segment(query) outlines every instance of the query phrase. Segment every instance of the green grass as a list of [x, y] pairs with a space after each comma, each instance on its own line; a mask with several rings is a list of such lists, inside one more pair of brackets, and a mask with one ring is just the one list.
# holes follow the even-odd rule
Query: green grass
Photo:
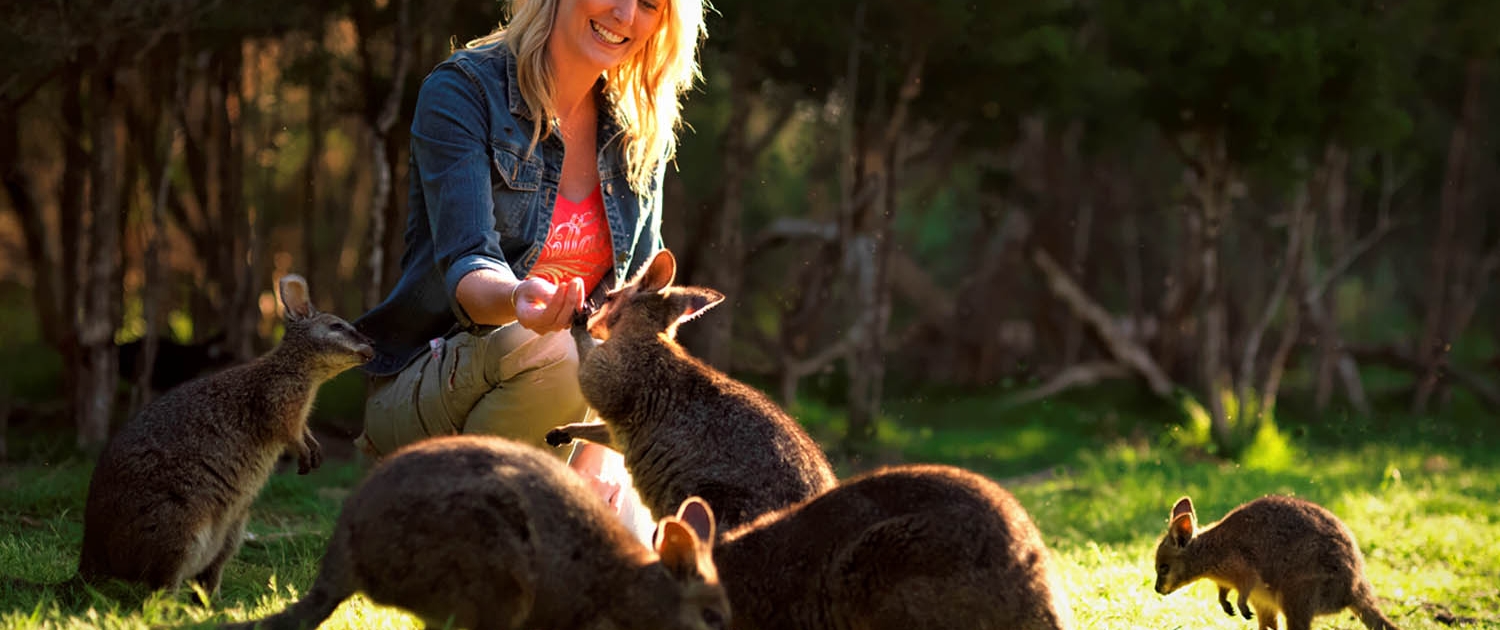
[[[1030, 511], [1056, 556], [1080, 628], [1253, 628], [1254, 623], [1222, 614], [1211, 585], [1201, 583], [1163, 598], [1152, 590], [1152, 552], [1173, 500], [1191, 494], [1203, 521], [1213, 520], [1240, 503], [1268, 493], [1292, 493], [1325, 505], [1349, 523], [1366, 555], [1369, 576], [1387, 614], [1405, 629], [1448, 628], [1434, 618], [1442, 610], [1472, 620], [1466, 627], [1500, 629], [1500, 515], [1500, 430], [1491, 417], [1455, 401], [1453, 415], [1425, 418], [1391, 415], [1358, 421], [1335, 414], [1325, 418], [1291, 404], [1278, 421], [1291, 454], [1252, 466], [1224, 463], [1182, 444], [1182, 415], [1131, 393], [1102, 391], [1083, 399], [1067, 397], [1017, 408], [993, 399], [939, 395], [891, 402], [879, 428], [880, 446], [865, 457], [840, 460], [841, 472], [893, 461], [938, 461], [958, 464], [1000, 479]], [[341, 462], [304, 477], [279, 472], [257, 502], [250, 530], [258, 536], [228, 565], [221, 594], [205, 607], [192, 592], [153, 596], [142, 603], [100, 595], [78, 605], [64, 605], [26, 589], [0, 592], [0, 628], [128, 628], [193, 625], [258, 617], [283, 608], [309, 586], [342, 497], [364, 472], [357, 464]], [[76, 560], [90, 462], [66, 456], [63, 445], [33, 442], [18, 449], [29, 461], [0, 470], [0, 574], [40, 581], [67, 579]], [[417, 627], [417, 622], [402, 613], [355, 598], [340, 608], [325, 628]], [[837, 434], [842, 421], [834, 410], [807, 405], [795, 411], [821, 439]], [[1318, 619], [1317, 628], [1360, 628], [1348, 613]]]

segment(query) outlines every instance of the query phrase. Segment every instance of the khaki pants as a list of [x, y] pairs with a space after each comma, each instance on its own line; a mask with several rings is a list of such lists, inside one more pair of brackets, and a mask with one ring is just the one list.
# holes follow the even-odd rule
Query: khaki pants
[[567, 449], [555, 449], [545, 444], [545, 434], [551, 427], [584, 420], [588, 410], [577, 381], [578, 363], [575, 344], [568, 330], [539, 335], [518, 325], [507, 325], [481, 337], [463, 333], [434, 341], [432, 348], [393, 376], [376, 377], [366, 402], [363, 433], [355, 442], [368, 455], [378, 458], [406, 445], [428, 437], [455, 434], [486, 434], [503, 436], [566, 455]]
[[518, 325], [509, 325], [480, 337], [464, 333], [434, 341], [431, 349], [394, 375], [375, 378], [365, 404], [364, 431], [354, 442], [367, 455], [376, 460], [401, 447], [429, 437], [456, 434], [494, 434], [535, 445], [559, 456], [582, 455], [569, 463], [579, 473], [619, 485], [620, 493], [613, 503], [618, 516], [646, 546], [651, 546], [655, 523], [635, 491], [620, 454], [601, 445], [589, 447], [577, 443], [572, 449], [551, 447], [545, 443], [545, 432], [556, 426], [584, 420], [590, 412], [577, 383], [578, 365], [575, 341], [567, 330], [540, 336]]

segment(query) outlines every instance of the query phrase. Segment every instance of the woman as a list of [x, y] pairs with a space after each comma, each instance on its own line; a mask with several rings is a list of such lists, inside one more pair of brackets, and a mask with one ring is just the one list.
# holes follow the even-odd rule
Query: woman
[[[365, 368], [374, 376], [359, 446], [374, 458], [427, 436], [457, 433], [503, 435], [541, 446], [547, 428], [583, 419], [588, 409], [578, 389], [576, 349], [566, 329], [583, 300], [632, 277], [660, 247], [661, 182], [665, 166], [674, 154], [681, 95], [698, 77], [697, 48], [704, 33], [702, 0], [513, 0], [511, 19], [494, 33], [473, 41], [438, 65], [422, 83], [412, 124], [409, 212], [402, 277], [386, 300], [355, 322], [376, 341], [377, 357]], [[598, 451], [574, 456], [580, 468], [598, 466]]]

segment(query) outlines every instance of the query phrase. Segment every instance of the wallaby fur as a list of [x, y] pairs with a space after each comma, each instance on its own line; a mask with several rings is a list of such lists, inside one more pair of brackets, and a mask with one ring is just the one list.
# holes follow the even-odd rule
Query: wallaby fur
[[108, 441], [93, 471], [87, 497], [79, 575], [86, 581], [112, 577], [145, 584], [156, 589], [175, 587], [192, 578], [211, 594], [217, 591], [224, 563], [238, 551], [251, 503], [267, 481], [279, 456], [286, 451], [297, 453], [301, 475], [321, 465], [321, 449], [307, 427], [307, 417], [318, 387], [332, 377], [373, 357], [371, 341], [337, 316], [317, 312], [308, 298], [306, 281], [290, 273], [280, 280], [281, 301], [285, 307], [285, 334], [278, 347], [253, 361], [187, 382], [152, 402]]
[[638, 277], [608, 294], [602, 306], [581, 325], [576, 320], [572, 329], [578, 348], [582, 394], [604, 423], [579, 423], [554, 429], [546, 438], [554, 446], [579, 438], [610, 443], [620, 450], [637, 491], [656, 519], [670, 514], [690, 495], [707, 500], [724, 528], [733, 528], [764, 513], [790, 506], [831, 488], [838, 482], [824, 453], [799, 424], [759, 390], [737, 381], [688, 354], [675, 340], [676, 327], [723, 300], [723, 295], [708, 288], [674, 287], [675, 259], [668, 250], [659, 251]]
[[412, 611], [430, 625], [480, 629], [719, 630], [729, 622], [729, 603], [712, 564], [710, 546], [674, 516], [660, 521], [655, 552], [642, 545], [575, 472], [541, 449], [494, 436], [450, 436], [429, 439], [407, 446], [383, 460], [345, 501], [316, 580], [306, 596], [285, 611], [262, 621], [225, 627], [288, 629], [317, 627], [349, 596], [359, 591], [375, 602]]
[[1309, 630], [1313, 617], [1351, 609], [1365, 626], [1373, 630], [1396, 630], [1396, 626], [1378, 610], [1372, 588], [1364, 574], [1364, 558], [1348, 527], [1327, 509], [1302, 499], [1272, 495], [1236, 507], [1222, 519], [1199, 530], [1190, 497], [1183, 497], [1173, 506], [1168, 529], [1156, 549], [1156, 592], [1166, 595], [1199, 579], [1210, 579], [1218, 585], [1220, 605], [1231, 617], [1237, 613], [1227, 598], [1230, 590], [1238, 591], [1238, 613], [1248, 620], [1258, 615], [1259, 629], [1276, 629], [1278, 613], [1285, 616], [1288, 630]]
[[[770, 514], [720, 536], [712, 554], [735, 611], [734, 630], [821, 630], [827, 628], [874, 630], [1055, 630], [1073, 627], [1072, 614], [1044, 542], [1023, 507], [1004, 488], [984, 477], [948, 465], [906, 465], [880, 469], [850, 480], [804, 504]], [[708, 538], [709, 508], [699, 502], [686, 502], [678, 515]]]

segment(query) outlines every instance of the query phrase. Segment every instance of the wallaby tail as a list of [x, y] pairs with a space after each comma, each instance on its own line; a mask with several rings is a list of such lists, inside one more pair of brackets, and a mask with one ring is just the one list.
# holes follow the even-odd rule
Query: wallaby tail
[[220, 625], [219, 630], [309, 630], [316, 628], [334, 612], [337, 607], [351, 594], [337, 594], [316, 584], [310, 593], [282, 612], [256, 621]]
[[347, 549], [346, 534], [337, 530], [330, 540], [318, 574], [313, 585], [307, 594], [282, 612], [256, 621], [221, 625], [219, 630], [310, 630], [316, 628], [336, 610], [344, 600], [353, 595], [356, 590], [352, 576]]
[[1371, 630], [1400, 630], [1397, 626], [1392, 622], [1376, 607], [1374, 599], [1369, 596], [1351, 606], [1351, 608], [1365, 626]]

